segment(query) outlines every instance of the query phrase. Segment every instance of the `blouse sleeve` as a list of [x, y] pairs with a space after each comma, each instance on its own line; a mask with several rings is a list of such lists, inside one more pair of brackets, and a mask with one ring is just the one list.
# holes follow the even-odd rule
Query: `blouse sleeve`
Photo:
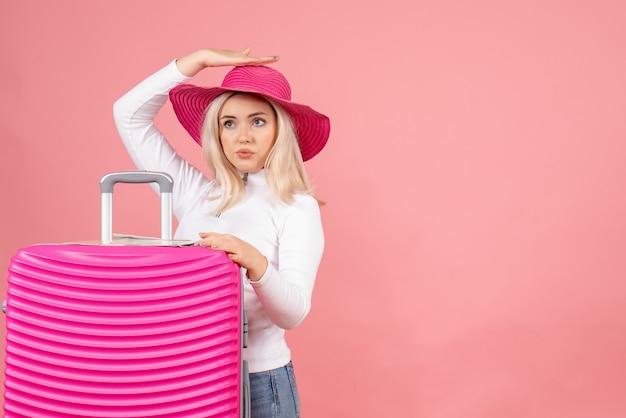
[[182, 199], [196, 189], [202, 189], [206, 184], [207, 180], [202, 172], [178, 155], [154, 124], [154, 118], [168, 99], [168, 93], [174, 86], [190, 80], [178, 70], [174, 60], [166, 66], [144, 80], [116, 101], [113, 107], [115, 123], [123, 143], [136, 166], [140, 170], [159, 171], [168, 173], [174, 178], [173, 203], [174, 213], [180, 219], [182, 214], [178, 213], [181, 209]]
[[275, 324], [284, 329], [293, 329], [301, 323], [310, 311], [312, 295], [318, 268], [322, 257], [324, 246], [324, 238], [318, 202], [310, 196], [297, 196], [296, 201], [288, 210], [279, 230], [279, 267], [278, 271], [270, 262], [262, 278], [255, 282], [250, 282], [265, 310]]

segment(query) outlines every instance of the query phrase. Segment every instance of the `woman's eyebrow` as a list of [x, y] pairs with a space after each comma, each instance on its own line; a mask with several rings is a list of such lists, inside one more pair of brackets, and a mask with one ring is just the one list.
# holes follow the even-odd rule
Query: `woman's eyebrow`
[[[267, 116], [268, 114], [268, 113], [261, 111], [257, 112], [255, 112], [246, 116], [249, 118], [262, 115]], [[221, 119], [236, 119], [236, 116], [226, 115], [224, 115], [219, 118]]]
[[267, 116], [268, 114], [268, 113], [261, 111], [253, 113], [249, 115], [248, 116], [248, 117], [252, 117], [256, 116], [263, 115]]

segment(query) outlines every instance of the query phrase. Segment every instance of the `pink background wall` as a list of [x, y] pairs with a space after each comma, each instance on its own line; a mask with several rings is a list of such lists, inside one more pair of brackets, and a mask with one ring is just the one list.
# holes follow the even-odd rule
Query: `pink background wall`
[[[320, 198], [328, 202], [323, 211], [327, 242], [311, 315], [300, 328], [290, 333], [305, 417], [424, 417], [431, 418], [626, 417], [626, 102], [626, 8], [623, 1], [561, 0], [330, 1], [264, 1], [120, 0], [101, 2], [74, 0], [5, 0], [0, 7], [0, 123], [2, 194], [0, 198], [0, 269], [4, 271], [16, 249], [36, 243], [99, 238], [99, 178], [106, 172], [133, 168], [115, 133], [111, 109], [113, 101], [142, 78], [174, 58], [199, 47], [243, 48], [251, 44], [254, 53], [281, 55], [276, 66], [291, 80], [295, 99], [323, 111], [333, 118], [330, 145], [307, 166]], [[121, 185], [115, 207], [115, 231], [155, 234], [158, 201], [147, 188], [132, 192]], [[158, 120], [181, 153], [199, 163], [200, 154], [167, 110]], [[205, 71], [196, 81], [201, 84], [218, 83], [224, 71]]]

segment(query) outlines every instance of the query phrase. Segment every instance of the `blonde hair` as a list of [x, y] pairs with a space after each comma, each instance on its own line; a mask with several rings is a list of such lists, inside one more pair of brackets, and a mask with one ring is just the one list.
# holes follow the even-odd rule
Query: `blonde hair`
[[[274, 144], [269, 153], [264, 167], [267, 180], [272, 194], [280, 201], [287, 204], [293, 202], [294, 194], [306, 194], [313, 195], [313, 189], [307, 176], [298, 143], [295, 128], [289, 115], [282, 107], [273, 101], [263, 96], [257, 95], [267, 101], [275, 112], [277, 121], [277, 134]], [[213, 100], [207, 110], [201, 133], [204, 157], [219, 189], [219, 193], [209, 197], [220, 201], [215, 211], [218, 214], [233, 206], [241, 200], [245, 192], [245, 185], [238, 171], [227, 158], [222, 148], [220, 136], [219, 114], [224, 104], [230, 97], [242, 93], [234, 92], [228, 92], [222, 94]]]

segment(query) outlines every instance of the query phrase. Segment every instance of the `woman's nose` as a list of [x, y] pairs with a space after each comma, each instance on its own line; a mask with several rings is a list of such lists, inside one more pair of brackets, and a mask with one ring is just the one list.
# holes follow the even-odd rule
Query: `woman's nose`
[[240, 128], [239, 137], [240, 142], [246, 143], [250, 142], [249, 132], [247, 127], [245, 126], [243, 126]]

